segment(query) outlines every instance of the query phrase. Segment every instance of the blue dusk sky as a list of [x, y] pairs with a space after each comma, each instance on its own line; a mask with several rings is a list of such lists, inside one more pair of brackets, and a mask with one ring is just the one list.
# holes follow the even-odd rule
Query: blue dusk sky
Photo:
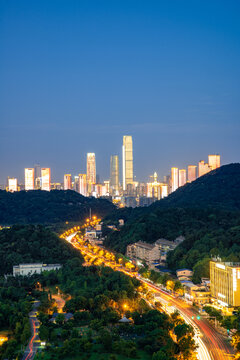
[[97, 172], [102, 180], [109, 178], [110, 154], [121, 154], [122, 135], [133, 135], [134, 169], [137, 180], [145, 180], [156, 170], [161, 177], [169, 173], [172, 166], [183, 168], [202, 159], [206, 160], [209, 153], [221, 153], [222, 164], [240, 161], [240, 1], [202, 0], [141, 1], [67, 0], [0, 0], [0, 8], [0, 184], [5, 183], [7, 176], [16, 177], [23, 181], [24, 169], [38, 163], [43, 167], [52, 167], [52, 181], [62, 181], [64, 173], [76, 174], [85, 172], [87, 152], [96, 152]]

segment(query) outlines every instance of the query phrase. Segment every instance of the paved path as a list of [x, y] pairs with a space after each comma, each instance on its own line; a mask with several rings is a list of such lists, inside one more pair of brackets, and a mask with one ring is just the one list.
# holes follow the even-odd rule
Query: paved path
[[23, 355], [22, 360], [30, 360], [34, 359], [34, 357], [40, 345], [40, 340], [38, 334], [39, 322], [37, 318], [37, 309], [40, 304], [40, 302], [38, 301], [34, 301], [33, 308], [31, 312], [29, 314], [29, 319], [31, 327], [31, 337]]

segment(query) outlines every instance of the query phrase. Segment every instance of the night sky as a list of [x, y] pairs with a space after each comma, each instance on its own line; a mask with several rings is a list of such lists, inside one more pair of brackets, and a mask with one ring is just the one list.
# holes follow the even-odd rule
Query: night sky
[[63, 173], [77, 174], [85, 172], [86, 152], [96, 152], [97, 172], [102, 180], [109, 178], [110, 154], [121, 154], [122, 135], [132, 135], [134, 148], [134, 170], [137, 180], [147, 180], [149, 175], [156, 171], [162, 176], [169, 173], [171, 166], [185, 167], [189, 164], [195, 164], [202, 159], [207, 160], [208, 153], [221, 153], [223, 163], [240, 162], [240, 1], [206, 0], [137, 1], [46, 0], [0, 0], [0, 184], [5, 183], [7, 176], [16, 177], [23, 181], [24, 169], [38, 163], [43, 167], [51, 167], [53, 181], [63, 181]]

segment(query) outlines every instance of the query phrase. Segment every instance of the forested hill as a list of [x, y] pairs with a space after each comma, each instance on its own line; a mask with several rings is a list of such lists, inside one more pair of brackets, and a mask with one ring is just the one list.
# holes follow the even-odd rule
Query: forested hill
[[89, 216], [89, 211], [91, 207], [92, 214], [102, 218], [115, 209], [115, 206], [107, 200], [103, 199], [98, 199], [91, 197], [87, 198], [74, 191], [68, 190], [53, 190], [49, 192], [40, 190], [16, 192], [12, 193], [0, 190], [0, 224], [6, 224], [10, 225], [15, 223], [28, 224], [50, 224], [59, 223], [67, 221], [79, 221], [84, 218]]
[[152, 205], [154, 207], [162, 206], [173, 207], [211, 207], [220, 209], [235, 210], [240, 210], [240, 163], [236, 163], [223, 166], [206, 174], [195, 181], [180, 188], [166, 198]]
[[61, 239], [55, 234], [41, 225], [15, 225], [7, 230], [7, 228], [0, 231], [0, 256], [1, 260], [0, 265], [0, 275], [12, 273], [14, 265], [18, 265], [24, 263], [57, 263], [64, 264], [69, 260], [77, 257], [82, 261], [83, 259], [79, 251], [76, 250], [72, 245]]
[[208, 259], [210, 255], [219, 255], [224, 259], [230, 261], [240, 261], [240, 164], [231, 164], [222, 167], [202, 177], [178, 190], [167, 198], [156, 202], [152, 205], [146, 208], [126, 209], [120, 209], [107, 216], [103, 221], [107, 224], [113, 223], [118, 224], [118, 219], [125, 219], [125, 225], [117, 231], [111, 232], [107, 237], [105, 245], [116, 250], [124, 253], [128, 244], [141, 240], [151, 243], [162, 237], [173, 240], [180, 235], [184, 235], [187, 239], [170, 254], [168, 258], [168, 264], [170, 268], [188, 267], [203, 270], [202, 276], [207, 276], [207, 272], [208, 266], [204, 259]]

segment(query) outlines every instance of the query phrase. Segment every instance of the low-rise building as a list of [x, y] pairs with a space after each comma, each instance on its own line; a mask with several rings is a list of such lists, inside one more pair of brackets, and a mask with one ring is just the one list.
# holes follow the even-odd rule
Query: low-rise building
[[185, 295], [185, 299], [191, 302], [201, 306], [210, 302], [210, 298], [211, 294], [209, 290], [206, 290], [206, 287], [202, 285], [197, 285], [190, 281], [181, 281], [181, 282], [184, 287]]
[[221, 306], [226, 307], [236, 307], [240, 306], [240, 263], [227, 262], [223, 262], [212, 260], [214, 261], [210, 261], [210, 281], [211, 295]]
[[189, 269], [185, 269], [187, 268], [183, 269], [180, 269], [176, 270], [176, 274], [178, 278], [178, 280], [190, 280], [191, 276], [192, 278], [193, 272], [193, 271]]
[[137, 259], [145, 261], [149, 264], [160, 259], [160, 253], [158, 245], [154, 244], [150, 244], [145, 242], [140, 241], [138, 242], [127, 246], [127, 254], [126, 252], [127, 257], [137, 260]]
[[43, 272], [44, 271], [58, 270], [59, 269], [63, 266], [59, 264], [52, 264], [34, 263], [30, 263], [28, 264], [20, 264], [16, 266], [13, 266], [13, 276], [30, 276], [34, 274], [39, 274]]

